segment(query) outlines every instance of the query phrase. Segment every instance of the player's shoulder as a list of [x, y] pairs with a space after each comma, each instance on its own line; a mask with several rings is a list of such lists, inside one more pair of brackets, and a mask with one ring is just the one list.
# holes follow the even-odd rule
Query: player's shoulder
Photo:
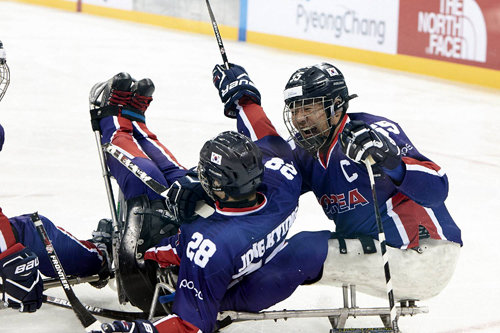
[[364, 121], [364, 122], [369, 124], [378, 122], [383, 121], [394, 123], [396, 123], [396, 122], [386, 117], [378, 115], [368, 113], [360, 112], [356, 112], [352, 113], [347, 113], [347, 116], [348, 114], [350, 120], [359, 120]]

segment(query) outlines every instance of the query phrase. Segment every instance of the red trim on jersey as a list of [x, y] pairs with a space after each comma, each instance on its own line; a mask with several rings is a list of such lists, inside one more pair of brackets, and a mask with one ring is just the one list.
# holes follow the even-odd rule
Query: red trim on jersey
[[250, 207], [236, 208], [222, 208], [219, 206], [219, 202], [215, 201], [215, 205], [218, 212], [224, 214], [224, 213], [232, 215], [233, 214], [242, 214], [242, 215], [251, 213], [259, 210], [267, 203], [267, 199], [265, 195], [259, 192], [258, 196], [262, 198], [262, 202], [255, 206]]
[[325, 170], [328, 166], [328, 165], [332, 151], [338, 141], [339, 135], [343, 130], [348, 120], [348, 116], [346, 115], [342, 121], [340, 125], [339, 129], [330, 146], [327, 153], [328, 154], [324, 154], [319, 151], [317, 152], [318, 159], [320, 163], [323, 167]]
[[1, 253], [0, 254], [0, 260], [4, 258], [22, 250], [25, 248], [21, 243], [17, 243], [15, 244], [7, 249], [7, 250]]
[[437, 230], [436, 226], [427, 212], [424, 208], [406, 196], [400, 193], [398, 193], [392, 198], [393, 210], [398, 216], [408, 236], [410, 243], [407, 248], [411, 248], [419, 245], [419, 225], [424, 226], [428, 231], [432, 239], [442, 239]]
[[142, 130], [147, 134], [148, 138], [154, 141], [157, 145], [161, 147], [164, 152], [169, 156], [171, 161], [172, 161], [179, 166], [185, 169], [176, 159], [174, 155], [158, 140], [156, 135], [148, 129], [147, 125], [144, 123], [137, 123], [141, 130]]
[[119, 127], [115, 132], [112, 137], [111, 143], [116, 146], [124, 150], [135, 157], [147, 158], [143, 151], [141, 150], [136, 142], [133, 137], [133, 126], [130, 120], [122, 117], [116, 117]]
[[176, 315], [170, 315], [154, 323], [155, 326], [159, 333], [194, 333], [201, 332], [201, 330], [195, 326], [188, 322], [183, 320]]
[[248, 98], [242, 98], [239, 103], [251, 125], [254, 132], [257, 137], [257, 140], [262, 138], [266, 136], [279, 136], [276, 130], [260, 105], [254, 103]]
[[[93, 243], [90, 241], [82, 240], [78, 240], [84, 247], [90, 250], [95, 250], [99, 253], [98, 254], [102, 255], [102, 251]], [[110, 254], [111, 256], [111, 253]]]
[[439, 171], [441, 170], [441, 167], [433, 162], [431, 161], [422, 161], [409, 157], [402, 157], [403, 162], [408, 165], [419, 165], [432, 170]]
[[163, 268], [173, 265], [180, 266], [180, 259], [176, 252], [174, 248], [169, 245], [158, 247], [149, 250], [145, 253], [144, 260], [151, 260], [155, 261]]
[[1, 207], [0, 209], [0, 229], [1, 233], [0, 237], [2, 237], [2, 234], [5, 242], [6, 247], [8, 248], [16, 244], [16, 240], [13, 232], [12, 227], [8, 219], [3, 213]]

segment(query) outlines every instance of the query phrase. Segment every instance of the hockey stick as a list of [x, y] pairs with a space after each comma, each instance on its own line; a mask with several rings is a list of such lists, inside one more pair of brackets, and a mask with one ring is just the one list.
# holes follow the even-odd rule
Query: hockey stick
[[[120, 273], [116, 267], [119, 267], [119, 260], [118, 249], [121, 243], [121, 234], [120, 225], [118, 221], [117, 211], [110, 178], [110, 174], [106, 164], [106, 156], [104, 155], [103, 148], [100, 141], [101, 137], [100, 127], [98, 119], [94, 119], [92, 116], [92, 102], [91, 105], [91, 124], [93, 129], [98, 150], [98, 153], [107, 196], [112, 220], [112, 226], [113, 230], [112, 235], [112, 246], [113, 266], [113, 270], [115, 277], [119, 303], [124, 305], [126, 302], [126, 296], [122, 285], [122, 281]], [[90, 93], [91, 97], [97, 93], [93, 90], [104, 89], [104, 85], [99, 85], [93, 87]]]
[[378, 231], [378, 236], [380, 244], [382, 257], [384, 264], [384, 270], [386, 282], [386, 287], [390, 309], [390, 320], [392, 328], [395, 332], [399, 332], [397, 321], [397, 311], [395, 306], [394, 295], [393, 291], [390, 271], [386, 246], [385, 234], [382, 222], [378, 204], [377, 196], [375, 188], [375, 181], [372, 166], [375, 162], [370, 155], [364, 162], [366, 166], [368, 172], [374, 205], [375, 215]]
[[[82, 304], [88, 312], [92, 314], [107, 318], [119, 320], [133, 321], [139, 319], [147, 319], [148, 314], [141, 312], [132, 312], [115, 310], [93, 306]], [[43, 295], [43, 302], [52, 305], [69, 309], [73, 309], [72, 304], [68, 300], [56, 297], [45, 295]]]
[[41, 241], [45, 245], [45, 249], [55, 272], [74, 311], [76, 315], [87, 332], [95, 330], [97, 331], [101, 331], [101, 323], [84, 307], [75, 294], [68, 280], [61, 263], [49, 238], [45, 228], [36, 211], [30, 217], [37, 231]]
[[[138, 178], [147, 186], [160, 195], [166, 199], [168, 188], [151, 177], [144, 171], [136, 165], [124, 154], [114, 145], [110, 143], [107, 143], [103, 145], [104, 150], [108, 153], [120, 163], [124, 166]], [[213, 208], [202, 201], [199, 201], [196, 206], [195, 213], [205, 218], [213, 214], [214, 210]], [[174, 214], [171, 214], [171, 218], [175, 219]]]
[[[99, 280], [99, 276], [97, 275], [92, 275], [94, 276], [82, 277], [71, 277], [67, 278], [68, 284], [73, 285], [90, 282], [95, 282]], [[43, 286], [44, 290], [50, 289], [52, 288], [59, 287], [60, 283], [58, 278], [45, 278], [47, 279], [43, 279]]]
[[225, 50], [221, 36], [218, 27], [216, 20], [210, 5], [209, 0], [206, 0], [206, 3], [210, 17], [212, 26], [218, 43], [220, 52], [226, 69], [229, 69], [229, 64]]

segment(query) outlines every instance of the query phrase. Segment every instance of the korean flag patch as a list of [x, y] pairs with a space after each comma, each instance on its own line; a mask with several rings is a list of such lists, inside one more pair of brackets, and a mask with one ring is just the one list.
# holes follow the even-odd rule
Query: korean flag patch
[[335, 76], [339, 75], [339, 74], [335, 68], [331, 67], [330, 68], [326, 68], [326, 70], [330, 76]]
[[221, 165], [222, 156], [221, 155], [214, 152], [212, 152], [211, 155], [211, 162], [218, 164], [216, 165]]

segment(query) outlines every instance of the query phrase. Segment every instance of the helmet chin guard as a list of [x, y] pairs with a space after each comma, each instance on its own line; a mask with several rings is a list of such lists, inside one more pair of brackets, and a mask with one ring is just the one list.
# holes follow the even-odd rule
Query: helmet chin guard
[[284, 122], [293, 140], [301, 147], [312, 154], [331, 143], [336, 129], [345, 115], [350, 100], [358, 95], [349, 95], [343, 74], [334, 65], [323, 63], [313, 66], [302, 68], [293, 73], [286, 86], [284, 92], [285, 107], [283, 113]]

